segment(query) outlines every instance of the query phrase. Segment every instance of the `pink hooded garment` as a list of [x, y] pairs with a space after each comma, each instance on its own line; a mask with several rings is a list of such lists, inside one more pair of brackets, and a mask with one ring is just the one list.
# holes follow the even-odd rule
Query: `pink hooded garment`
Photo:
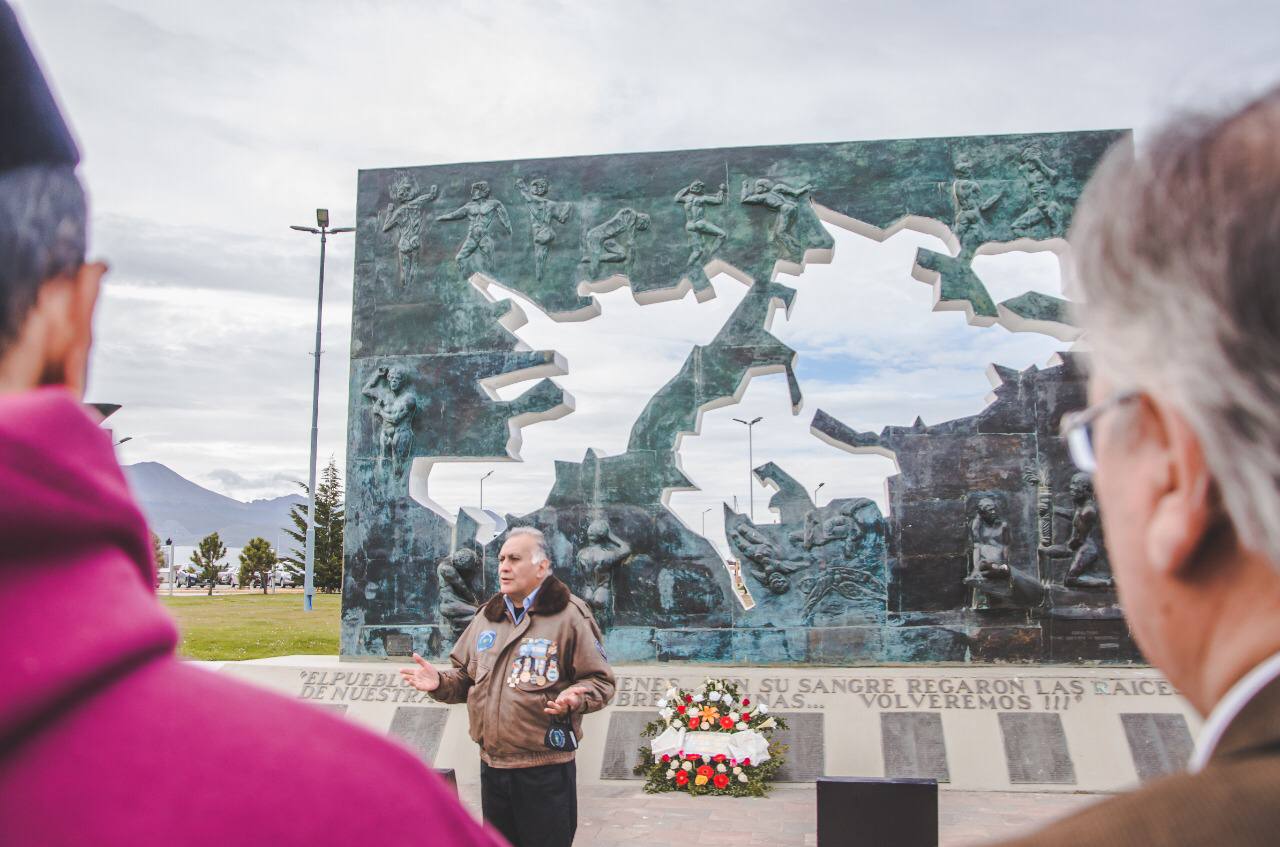
[[0, 845], [77, 845], [303, 845], [354, 844], [501, 847], [502, 839], [480, 828], [437, 778], [406, 750], [323, 712], [180, 663], [175, 659], [176, 628], [155, 597], [149, 533], [115, 459], [109, 438], [62, 389], [49, 388], [0, 398]]

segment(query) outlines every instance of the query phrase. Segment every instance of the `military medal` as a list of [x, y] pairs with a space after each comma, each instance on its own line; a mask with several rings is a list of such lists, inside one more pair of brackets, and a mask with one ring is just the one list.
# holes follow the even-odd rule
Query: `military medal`
[[520, 647], [521, 663], [521, 668], [519, 673], [518, 680], [521, 684], [528, 684], [531, 680], [532, 674], [531, 670], [532, 660], [532, 646], [529, 639], [525, 639]]

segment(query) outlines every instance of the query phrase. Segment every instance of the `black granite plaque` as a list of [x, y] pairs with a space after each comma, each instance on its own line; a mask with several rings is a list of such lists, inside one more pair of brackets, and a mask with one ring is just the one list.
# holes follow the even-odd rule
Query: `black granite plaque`
[[383, 636], [384, 650], [388, 656], [408, 656], [413, 654], [413, 645], [411, 636], [403, 633], [386, 633]]
[[1053, 713], [999, 713], [999, 719], [1010, 782], [1016, 784], [1076, 784], [1073, 762], [1070, 757], [1060, 715]]
[[1191, 755], [1194, 743], [1184, 715], [1177, 713], [1124, 713], [1120, 716], [1138, 776], [1144, 782], [1183, 770]]
[[650, 739], [642, 738], [640, 734], [645, 725], [657, 718], [653, 711], [631, 711], [616, 709], [611, 711], [606, 740], [606, 746], [600, 773], [600, 779], [641, 779], [631, 771], [635, 765], [639, 763], [639, 748], [646, 745]]
[[440, 707], [401, 706], [396, 709], [389, 733], [417, 752], [424, 761], [431, 761], [436, 756], [448, 717], [448, 709]]
[[937, 847], [939, 842], [938, 821], [938, 787], [936, 781], [920, 779], [884, 779], [841, 777], [820, 777], [817, 781], [817, 844], [821, 847], [836, 845], [843, 847]]
[[882, 712], [881, 717], [882, 748], [886, 778], [924, 778], [949, 783], [949, 770], [940, 713], [924, 712]]
[[825, 773], [825, 750], [824, 717], [822, 713], [778, 713], [789, 725], [788, 730], [775, 730], [772, 736], [772, 742], [787, 745], [784, 765], [776, 772], [775, 780], [779, 782], [812, 782]]

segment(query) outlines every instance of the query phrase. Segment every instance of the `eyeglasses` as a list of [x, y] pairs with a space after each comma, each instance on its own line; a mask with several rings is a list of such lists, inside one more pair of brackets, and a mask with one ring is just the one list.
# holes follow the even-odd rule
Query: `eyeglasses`
[[1094, 474], [1098, 468], [1093, 443], [1093, 425], [1097, 418], [1107, 411], [1119, 405], [1133, 400], [1141, 396], [1142, 392], [1137, 390], [1130, 390], [1120, 392], [1094, 405], [1079, 411], [1066, 414], [1061, 419], [1059, 433], [1066, 440], [1071, 460], [1083, 473]]

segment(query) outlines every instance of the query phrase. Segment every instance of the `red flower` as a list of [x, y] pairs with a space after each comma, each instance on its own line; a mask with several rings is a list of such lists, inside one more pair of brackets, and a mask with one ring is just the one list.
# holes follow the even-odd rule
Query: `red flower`
[[718, 763], [726, 761], [726, 756], [723, 754], [718, 754], [713, 757], [713, 761]]
[[697, 768], [696, 774], [710, 778], [714, 775], [714, 769], [709, 765], [702, 765]]
[[700, 718], [697, 716], [690, 718], [688, 722], [688, 728], [696, 730], [700, 722]]
[[682, 714], [686, 713], [686, 707], [683, 705], [681, 705], [677, 707], [677, 713]]
[[719, 773], [714, 776], [713, 781], [715, 788], [723, 790], [729, 783], [729, 777], [725, 774]]
[[[726, 730], [730, 730], [734, 728], [735, 722], [726, 715], [721, 717], [719, 722], [721, 727]], [[724, 756], [719, 756], [717, 760], [723, 760]]]
[[749, 706], [750, 704], [750, 700], [746, 698], [744, 698], [741, 702], [741, 706], [745, 708]]
[[692, 695], [686, 694], [685, 694], [683, 699], [685, 703], [691, 703], [693, 698], [692, 699]]
[[749, 767], [751, 764], [750, 758], [744, 758], [740, 764], [745, 767]]
[[689, 777], [687, 771], [681, 770], [677, 772], [675, 779], [676, 785], [683, 786], [689, 782]]
[[664, 754], [661, 758], [662, 763], [666, 763], [670, 761], [671, 757], [669, 754]]

